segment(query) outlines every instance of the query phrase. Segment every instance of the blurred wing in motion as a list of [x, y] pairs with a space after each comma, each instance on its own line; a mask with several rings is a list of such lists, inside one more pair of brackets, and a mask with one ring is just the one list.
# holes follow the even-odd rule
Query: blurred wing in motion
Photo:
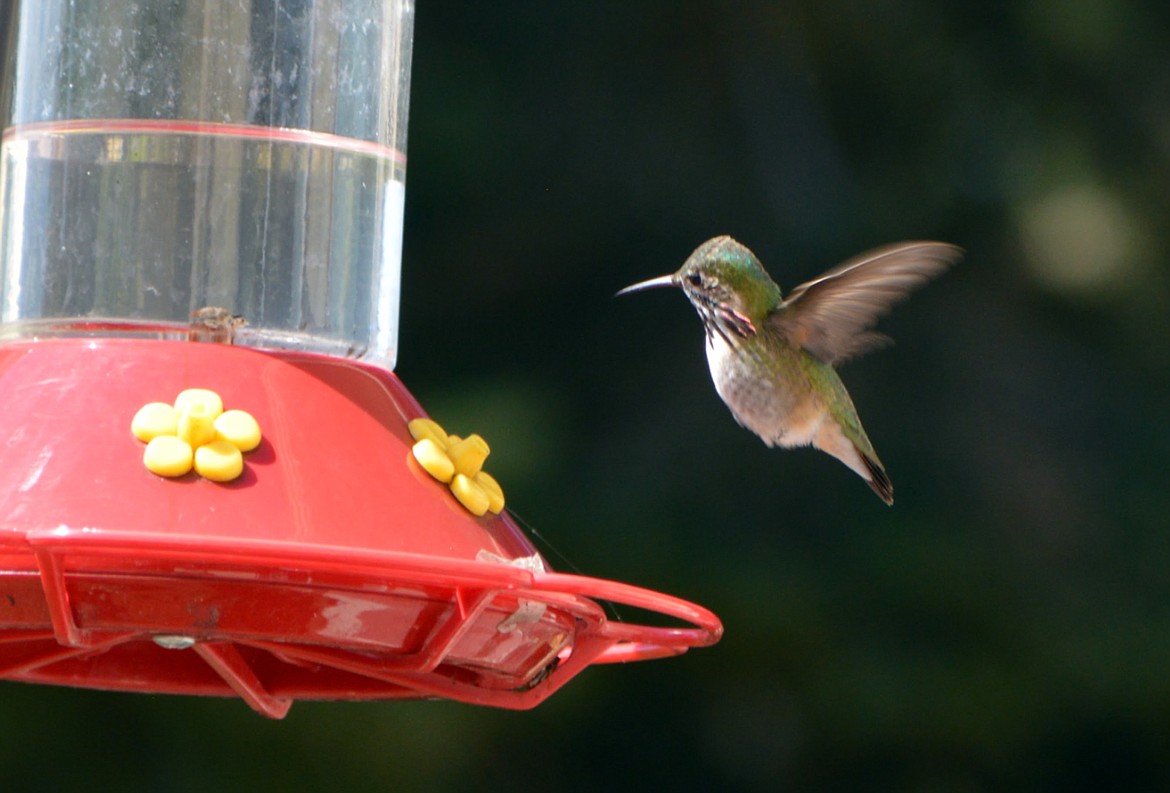
[[820, 360], [831, 364], [856, 356], [887, 342], [888, 337], [867, 330], [894, 305], [907, 297], [910, 292], [938, 276], [961, 258], [963, 250], [950, 244], [934, 242], [904, 242], [876, 249], [846, 262], [813, 280], [797, 286], [769, 317], [769, 324], [792, 343], [803, 348]]

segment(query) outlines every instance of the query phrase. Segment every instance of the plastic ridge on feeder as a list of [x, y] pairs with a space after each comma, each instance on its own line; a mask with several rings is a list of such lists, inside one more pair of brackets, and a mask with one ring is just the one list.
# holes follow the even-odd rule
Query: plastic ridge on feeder
[[[483, 487], [488, 446], [474, 435], [454, 440], [429, 419], [397, 378], [384, 368], [328, 356], [182, 341], [65, 338], [0, 343], [0, 441], [6, 449], [0, 487], [0, 679], [125, 691], [242, 697], [255, 711], [279, 719], [296, 699], [396, 699], [434, 697], [512, 709], [533, 708], [589, 665], [673, 656], [718, 641], [723, 628], [715, 614], [687, 601], [627, 584], [552, 571], [502, 506], [502, 492]], [[143, 408], [143, 395], [178, 393], [197, 382], [243, 406], [265, 432], [238, 478], [224, 486], [194, 477], [172, 479], [143, 475], [140, 452], [142, 433], [169, 432], [173, 417], [151, 402]], [[501, 507], [473, 515], [450, 485], [463, 476]], [[418, 445], [428, 439], [451, 463], [450, 483], [437, 481], [418, 458]], [[656, 614], [656, 625], [608, 620], [603, 600]], [[76, 393], [85, 393], [93, 411], [76, 410]], [[177, 435], [159, 434], [153, 440], [183, 443]], [[124, 423], [141, 407], [130, 434]]]

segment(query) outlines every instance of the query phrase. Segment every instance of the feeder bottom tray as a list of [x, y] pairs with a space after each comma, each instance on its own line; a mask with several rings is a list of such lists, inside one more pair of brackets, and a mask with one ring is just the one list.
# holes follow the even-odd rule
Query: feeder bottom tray
[[[0, 679], [121, 691], [238, 696], [266, 716], [280, 718], [295, 699], [392, 699], [436, 697], [509, 708], [532, 708], [590, 664], [664, 657], [718, 641], [723, 627], [712, 613], [687, 601], [618, 582], [548, 571], [533, 546], [506, 514], [474, 516], [414, 462], [407, 422], [426, 414], [392, 373], [354, 362], [296, 353], [269, 353], [227, 345], [130, 339], [58, 339], [0, 344], [0, 443], [6, 450], [0, 486]], [[254, 415], [266, 434], [238, 480], [223, 485], [194, 475], [168, 480], [142, 468], [142, 445], [129, 433], [129, 421], [139, 406], [191, 387], [210, 388]], [[610, 621], [599, 601], [613, 601], [663, 615], [678, 628]]]

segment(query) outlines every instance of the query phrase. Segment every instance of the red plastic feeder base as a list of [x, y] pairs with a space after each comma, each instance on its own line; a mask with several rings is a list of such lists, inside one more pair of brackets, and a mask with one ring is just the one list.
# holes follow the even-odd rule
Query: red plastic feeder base
[[[263, 715], [280, 719], [295, 699], [392, 699], [436, 697], [515, 709], [534, 707], [589, 664], [670, 656], [717, 642], [723, 629], [715, 614], [681, 599], [612, 581], [545, 571], [534, 547], [506, 515], [474, 517], [414, 462], [406, 421], [426, 414], [396, 377], [381, 369], [325, 356], [269, 353], [218, 344], [102, 338], [0, 343], [0, 679], [126, 691], [239, 696]], [[142, 467], [143, 445], [130, 434], [130, 418], [147, 401], [168, 402], [190, 387], [209, 388], [258, 419], [265, 437], [247, 457], [243, 476], [220, 485], [192, 474], [165, 480]], [[611, 622], [597, 600], [628, 604], [687, 624], [678, 628]]]

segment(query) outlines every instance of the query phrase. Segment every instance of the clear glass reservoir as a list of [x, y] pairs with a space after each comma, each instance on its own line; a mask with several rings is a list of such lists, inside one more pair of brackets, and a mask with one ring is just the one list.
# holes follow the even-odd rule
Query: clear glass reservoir
[[0, 339], [83, 334], [189, 338], [194, 330], [216, 340], [353, 357], [393, 369], [396, 356], [413, 1], [409, 0], [114, 0], [100, 4], [73, 0], [15, 0], [6, 7], [0, 171]]

